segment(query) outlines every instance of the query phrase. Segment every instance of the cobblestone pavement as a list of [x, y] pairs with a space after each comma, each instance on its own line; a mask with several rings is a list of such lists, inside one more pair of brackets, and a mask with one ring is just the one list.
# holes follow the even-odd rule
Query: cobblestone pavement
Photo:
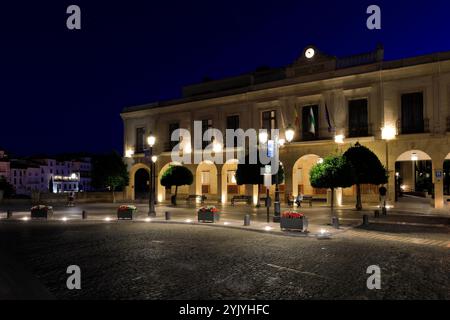
[[[358, 237], [347, 232], [333, 236], [331, 240], [319, 240], [312, 238], [296, 238], [222, 228], [200, 226], [135, 222], [34, 222], [2, 221], [0, 225], [0, 253], [9, 257], [22, 267], [33, 277], [43, 284], [54, 297], [65, 299], [309, 299], [450, 299], [450, 293], [450, 256], [447, 248], [366, 236], [367, 230], [357, 230]], [[76, 264], [82, 269], [82, 291], [70, 291], [66, 289], [66, 267]], [[369, 275], [365, 272], [370, 265], [378, 265], [381, 269], [381, 290], [367, 290], [366, 282]]]

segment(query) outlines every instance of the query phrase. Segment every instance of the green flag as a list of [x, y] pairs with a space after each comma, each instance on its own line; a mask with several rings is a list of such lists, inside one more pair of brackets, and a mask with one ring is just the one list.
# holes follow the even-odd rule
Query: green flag
[[311, 106], [310, 110], [309, 121], [309, 132], [313, 134], [314, 136], [316, 133], [316, 120], [314, 114], [313, 108]]

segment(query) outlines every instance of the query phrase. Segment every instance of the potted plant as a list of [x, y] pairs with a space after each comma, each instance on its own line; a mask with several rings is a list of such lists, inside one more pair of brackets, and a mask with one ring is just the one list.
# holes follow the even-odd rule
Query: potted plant
[[47, 219], [52, 217], [53, 215], [53, 208], [49, 206], [42, 205], [38, 205], [31, 208], [31, 218], [43, 218]]
[[306, 232], [308, 227], [308, 221], [306, 216], [302, 213], [293, 210], [289, 210], [282, 213], [280, 221], [280, 226], [282, 230], [299, 230], [303, 232]]
[[133, 220], [133, 214], [135, 214], [138, 208], [132, 205], [121, 205], [118, 209], [118, 219], [121, 220]]
[[206, 206], [208, 207], [203, 207], [198, 210], [198, 221], [201, 222], [208, 222], [212, 223], [216, 222], [220, 220], [220, 214], [218, 209], [214, 206]]

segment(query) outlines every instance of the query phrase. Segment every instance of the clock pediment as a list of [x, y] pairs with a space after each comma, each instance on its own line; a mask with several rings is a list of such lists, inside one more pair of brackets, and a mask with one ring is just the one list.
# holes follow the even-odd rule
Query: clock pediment
[[324, 72], [331, 71], [336, 69], [336, 57], [325, 54], [319, 50], [316, 46], [310, 45], [303, 49], [301, 54], [292, 65], [287, 68], [287, 76], [292, 77], [311, 74]]

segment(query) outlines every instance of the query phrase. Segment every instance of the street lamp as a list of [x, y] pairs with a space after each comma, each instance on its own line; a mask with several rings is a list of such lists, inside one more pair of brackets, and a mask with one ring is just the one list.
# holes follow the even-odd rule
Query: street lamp
[[[273, 222], [280, 222], [281, 207], [279, 193], [279, 186], [278, 175], [277, 173], [276, 179], [276, 183], [274, 207], [274, 213]], [[276, 148], [277, 146], [278, 154], [280, 149], [281, 148], [285, 146], [285, 145], [290, 143], [294, 140], [295, 134], [295, 130], [291, 125], [287, 125], [289, 126], [285, 129], [285, 136], [286, 140], [282, 139], [279, 139]], [[282, 165], [281, 163], [280, 161], [280, 165]]]
[[146, 153], [147, 158], [151, 160], [150, 163], [150, 175], [149, 188], [150, 186], [149, 195], [149, 208], [148, 217], [152, 217], [156, 216], [155, 205], [155, 164], [157, 160], [157, 156], [153, 154], [153, 146], [154, 146], [156, 142], [156, 138], [151, 132], [150, 135], [147, 140], [149, 147]]
[[288, 143], [292, 142], [294, 138], [295, 134], [295, 130], [291, 125], [287, 125], [289, 126], [285, 129], [285, 136]]
[[263, 129], [265, 130], [260, 131], [259, 136], [259, 142], [262, 144], [266, 144], [268, 141], [268, 134], [267, 130]]
[[[397, 134], [397, 129], [393, 126], [387, 125], [382, 128], [381, 129], [381, 136], [384, 141], [385, 139], [386, 154], [386, 158], [385, 156], [386, 162], [386, 169], [390, 177], [389, 166], [389, 142], [390, 140], [394, 140]], [[395, 189], [395, 193], [397, 192]]]

